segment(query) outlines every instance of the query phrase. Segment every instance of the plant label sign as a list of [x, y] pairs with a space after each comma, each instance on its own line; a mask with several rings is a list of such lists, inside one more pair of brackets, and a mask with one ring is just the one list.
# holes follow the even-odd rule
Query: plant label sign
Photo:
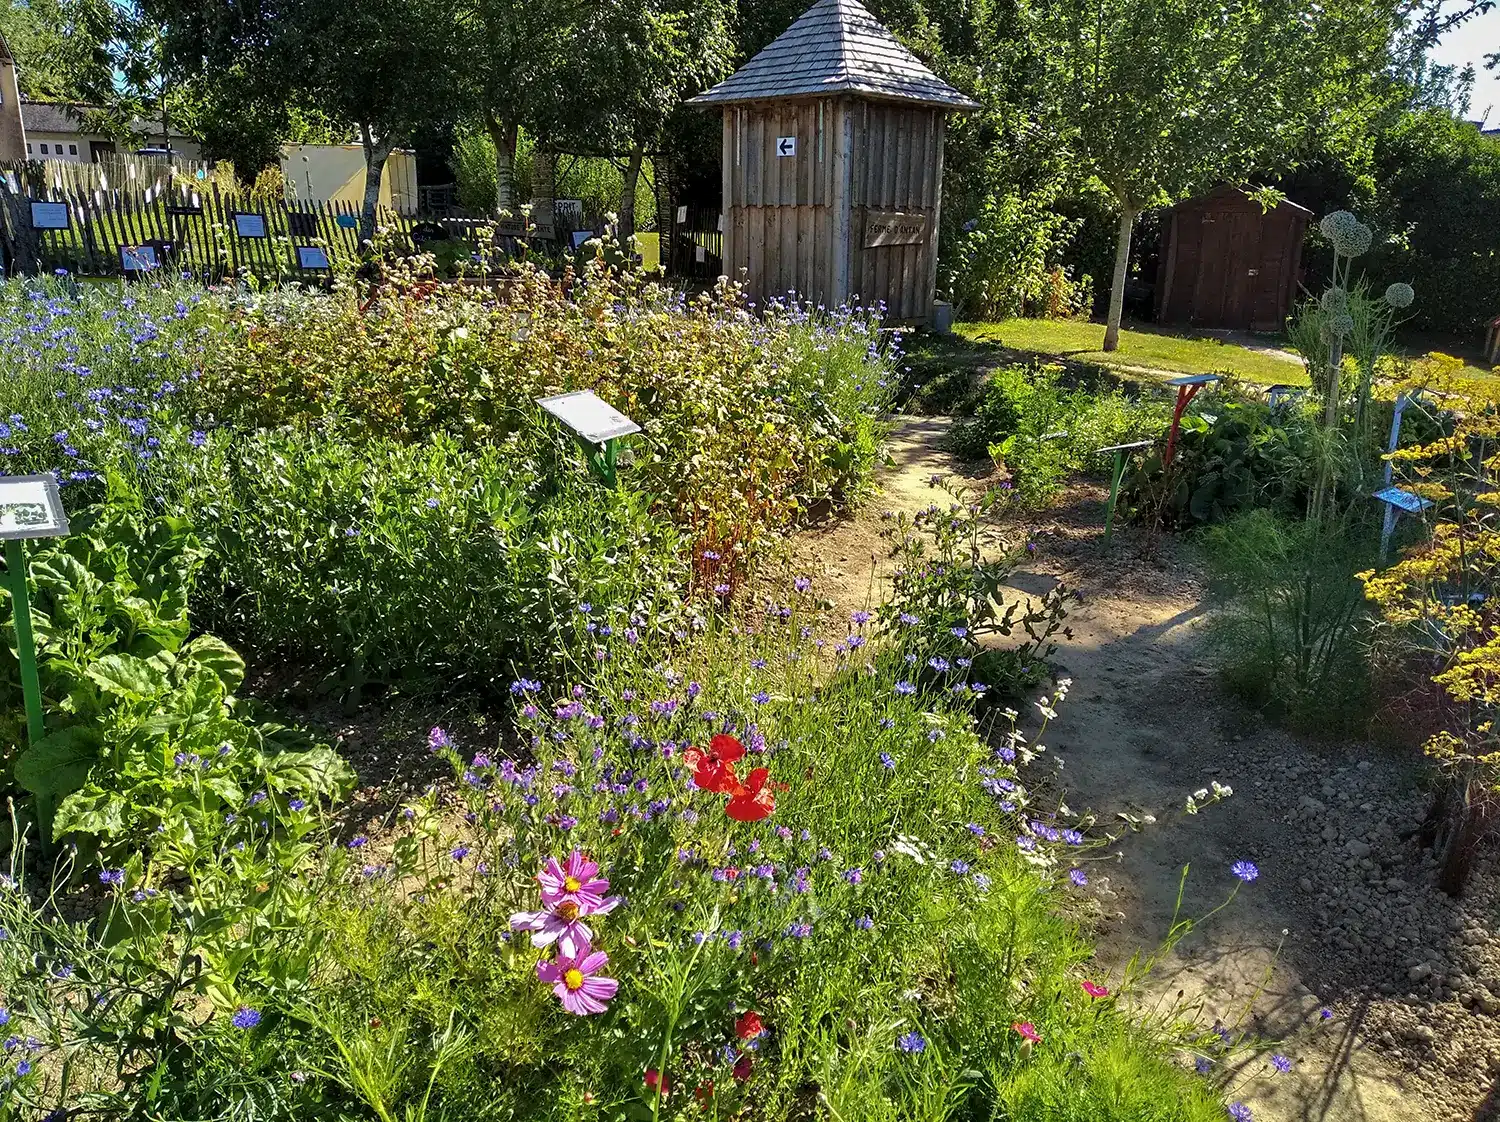
[[676, 224], [686, 224], [687, 220], [687, 205], [679, 205], [676, 211]]
[[296, 252], [298, 268], [302, 270], [319, 271], [325, 271], [331, 269], [331, 265], [327, 252], [323, 247], [315, 246], [296, 246]]
[[46, 229], [65, 230], [69, 228], [70, 222], [69, 209], [65, 202], [56, 202], [33, 200], [30, 205], [32, 225], [34, 229]]
[[869, 210], [865, 216], [863, 248], [898, 245], [921, 244], [926, 240], [928, 225], [927, 214]]
[[139, 246], [120, 246], [121, 267], [124, 272], [148, 272], [161, 267], [156, 247], [149, 245]]
[[782, 136], [777, 138], [776, 143], [776, 152], [778, 157], [795, 157], [797, 152], [797, 136]]
[[49, 474], [11, 477], [0, 476], [0, 540], [47, 538], [66, 536], [69, 531], [68, 523], [61, 501], [56, 478]]
[[258, 213], [246, 213], [242, 212], [233, 214], [232, 218], [237, 236], [248, 239], [263, 239], [267, 237], [266, 219]]
[[603, 444], [610, 440], [641, 431], [641, 427], [600, 398], [592, 391], [579, 391], [538, 399], [538, 404], [583, 440], [596, 444]]

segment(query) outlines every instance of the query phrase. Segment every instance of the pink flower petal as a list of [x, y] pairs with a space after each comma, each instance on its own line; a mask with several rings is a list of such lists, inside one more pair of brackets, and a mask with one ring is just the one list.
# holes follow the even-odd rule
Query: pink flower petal
[[536, 969], [538, 978], [541, 982], [551, 984], [556, 982], [555, 991], [560, 993], [566, 990], [562, 982], [562, 976], [563, 970], [558, 963], [546, 960], [538, 961]]
[[[577, 965], [579, 970], [586, 976], [595, 974], [602, 969], [608, 961], [608, 955], [601, 951], [593, 951]], [[590, 950], [586, 946], [585, 950]]]

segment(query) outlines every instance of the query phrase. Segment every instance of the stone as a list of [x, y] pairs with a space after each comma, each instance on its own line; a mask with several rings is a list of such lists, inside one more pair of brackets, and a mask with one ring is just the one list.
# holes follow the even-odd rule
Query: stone
[[1307, 893], [1312, 893], [1314, 889], [1313, 883], [1309, 877], [1301, 877], [1298, 882], [1300, 888]]
[[1430, 962], [1421, 962], [1411, 967], [1408, 971], [1408, 979], [1412, 982], [1418, 982], [1431, 976], [1433, 972], [1433, 968]]
[[1365, 858], [1369, 856], [1372, 851], [1372, 847], [1368, 843], [1358, 839], [1352, 839], [1347, 844], [1346, 849], [1354, 858]]

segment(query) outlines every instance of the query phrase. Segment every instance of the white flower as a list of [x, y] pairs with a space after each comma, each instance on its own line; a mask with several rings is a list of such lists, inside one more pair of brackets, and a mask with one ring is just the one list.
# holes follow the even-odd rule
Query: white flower
[[1214, 795], [1219, 798], [1227, 798], [1233, 795], [1233, 789], [1228, 785], [1218, 783], [1217, 781], [1213, 781], [1211, 785]]
[[1045, 701], [1039, 701], [1035, 703], [1042, 716], [1048, 720], [1056, 719], [1057, 715], [1056, 711], [1047, 705]]

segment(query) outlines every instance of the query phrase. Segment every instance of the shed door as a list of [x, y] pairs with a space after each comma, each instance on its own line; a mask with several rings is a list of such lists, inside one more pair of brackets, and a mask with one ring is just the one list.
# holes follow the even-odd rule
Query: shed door
[[1259, 215], [1243, 210], [1204, 211], [1202, 247], [1194, 296], [1192, 322], [1198, 326], [1244, 329], [1251, 327], [1257, 294], [1260, 288]]

